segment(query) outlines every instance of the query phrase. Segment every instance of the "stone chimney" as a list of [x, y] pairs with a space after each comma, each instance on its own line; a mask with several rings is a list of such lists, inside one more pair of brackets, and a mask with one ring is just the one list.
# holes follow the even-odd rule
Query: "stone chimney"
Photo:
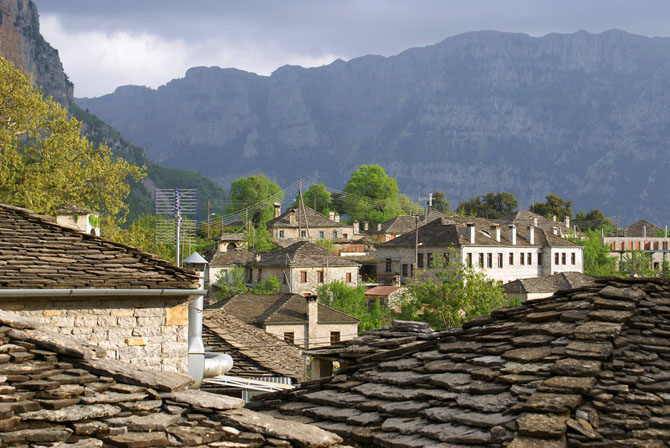
[[501, 232], [500, 225], [495, 224], [490, 226], [491, 235], [494, 236], [495, 240], [498, 242], [502, 241], [501, 240]]
[[645, 224], [643, 227], [643, 238], [647, 238], [647, 229]]
[[318, 303], [317, 296], [312, 295], [307, 297], [306, 296], [307, 307], [308, 329], [307, 327], [305, 346], [306, 349], [310, 349], [316, 347], [318, 344], [318, 337], [317, 333], [318, 319]]
[[339, 214], [335, 214], [334, 216], [334, 220], [339, 223], [340, 221], [340, 216]]
[[380, 223], [378, 223], [377, 226], [377, 232], [381, 232], [382, 228], [382, 224]]
[[360, 226], [358, 221], [354, 221], [353, 224], [353, 231], [354, 235], [359, 234], [360, 232]]
[[516, 238], [517, 234], [516, 229], [516, 225], [514, 224], [510, 224], [509, 227], [509, 239], [512, 245], [516, 245]]
[[532, 221], [532, 225], [535, 227], [539, 226], [538, 225], [538, 219], [537, 217], [533, 217]]
[[364, 221], [363, 224], [363, 229], [364, 231], [368, 231], [369, 227], [369, 223], [368, 221]]
[[554, 226], [550, 228], [552, 229], [551, 230], [554, 235], [558, 235], [559, 234], [559, 230], [558, 227]]
[[571, 220], [572, 219], [568, 216], [566, 216], [565, 219], [565, 225], [569, 230]]
[[56, 223], [80, 232], [93, 235], [100, 236], [100, 220], [98, 214], [85, 208], [73, 205], [62, 205], [56, 211]]
[[295, 225], [296, 223], [296, 211], [295, 209], [291, 209], [289, 213], [289, 224], [291, 225]]
[[534, 245], [534, 227], [532, 226], [528, 226], [528, 230], [527, 237], [528, 240], [531, 245]]
[[555, 215], [552, 216], [552, 221], [555, 222], [557, 221], [557, 216]]
[[276, 218], [280, 216], [281, 212], [281, 203], [277, 202], [275, 202], [273, 203], [274, 209], [274, 218]]
[[256, 262], [260, 262], [261, 260], [261, 254], [256, 254], [255, 256], [255, 260]]
[[468, 237], [470, 245], [471, 244], [475, 244], [475, 224], [473, 223], [467, 223], [466, 226], [467, 231], [466, 233]]
[[329, 211], [328, 219], [329, 218], [331, 220], [335, 220], [335, 212], [333, 211]]

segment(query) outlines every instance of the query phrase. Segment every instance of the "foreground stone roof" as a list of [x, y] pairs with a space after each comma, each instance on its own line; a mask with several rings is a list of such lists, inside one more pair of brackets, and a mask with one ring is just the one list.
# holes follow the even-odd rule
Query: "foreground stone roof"
[[335, 435], [311, 426], [273, 418], [243, 408], [243, 400], [187, 389], [191, 378], [173, 373], [137, 369], [121, 362], [96, 359], [94, 347], [82, 345], [70, 338], [43, 330], [30, 321], [0, 310], [0, 447], [59, 446], [74, 448], [111, 446], [126, 447], [196, 446], [203, 447], [245, 447], [278, 446], [322, 447], [337, 446], [341, 439]]
[[208, 309], [203, 312], [203, 337], [204, 343], [211, 351], [230, 355], [234, 361], [234, 365], [228, 375], [254, 378], [283, 376], [292, 378], [298, 381], [303, 380], [305, 365], [301, 349], [278, 338], [257, 327], [243, 322], [221, 309]]
[[174, 266], [167, 262], [135, 248], [76, 231], [49, 221], [45, 218], [25, 209], [0, 204], [0, 288], [59, 288], [63, 289], [76, 288], [180, 289], [198, 287], [198, 277], [194, 272]]
[[574, 289], [591, 284], [595, 281], [594, 277], [578, 272], [563, 272], [557, 274], [525, 279], [518, 279], [507, 283], [502, 286], [503, 290], [508, 294], [521, 293], [554, 293], [561, 290]]
[[670, 280], [643, 280], [604, 279], [591, 286], [568, 291], [515, 308], [503, 309], [441, 334], [434, 340], [367, 358], [357, 365], [337, 372], [335, 376], [303, 384], [299, 389], [263, 396], [249, 407], [309, 422], [340, 434], [347, 441], [365, 446], [398, 447], [458, 447], [469, 446], [522, 448], [541, 447], [665, 447], [670, 439], [670, 349]]

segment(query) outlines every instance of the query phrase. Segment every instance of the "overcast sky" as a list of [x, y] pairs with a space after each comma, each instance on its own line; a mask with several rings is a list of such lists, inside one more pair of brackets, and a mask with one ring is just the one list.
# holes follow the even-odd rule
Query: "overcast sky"
[[267, 75], [282, 65], [321, 66], [339, 58], [346, 60], [367, 54], [394, 55], [408, 48], [432, 44], [459, 33], [486, 29], [526, 33], [538, 37], [552, 32], [569, 33], [582, 29], [594, 33], [614, 28], [648, 36], [670, 36], [670, 1], [664, 0], [362, 0], [278, 0], [274, 1], [236, 0], [125, 0], [103, 1], [79, 0], [34, 0], [40, 13], [41, 31], [46, 40], [58, 50], [66, 72], [75, 84], [75, 97], [97, 96], [112, 92], [119, 85], [133, 84], [157, 87], [175, 78], [182, 77], [187, 69], [194, 66], [232, 67]]

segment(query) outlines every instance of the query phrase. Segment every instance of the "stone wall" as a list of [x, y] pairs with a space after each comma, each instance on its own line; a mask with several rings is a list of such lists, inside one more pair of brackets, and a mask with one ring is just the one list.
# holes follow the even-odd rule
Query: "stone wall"
[[358, 336], [358, 324], [318, 324], [315, 338], [308, 347], [305, 340], [307, 331], [307, 324], [295, 324], [288, 324], [268, 325], [264, 328], [266, 332], [275, 336], [280, 339], [284, 340], [284, 333], [289, 332], [294, 332], [294, 345], [304, 348], [310, 348], [326, 346], [330, 346], [330, 332], [340, 332], [340, 341], [350, 340]]
[[[306, 233], [304, 238], [301, 236], [300, 231], [307, 232], [306, 228], [301, 229], [290, 227], [273, 227], [270, 229], [273, 237], [279, 239], [291, 239], [306, 238], [312, 241], [316, 241], [320, 239], [326, 239], [331, 240], [336, 238], [353, 239], [355, 234], [354, 231], [354, 227], [343, 223], [341, 227], [335, 227], [315, 228], [309, 227], [309, 238]], [[332, 233], [336, 231], [336, 235]], [[282, 234], [279, 232], [283, 232], [283, 237]]]
[[61, 333], [73, 336], [83, 341], [94, 343], [107, 351], [107, 357], [130, 363], [136, 366], [187, 373], [187, 340], [188, 320], [187, 303], [184, 298], [155, 300], [149, 297], [134, 298], [113, 298], [64, 301], [57, 300], [15, 299], [0, 302], [0, 309], [10, 311], [33, 319]]

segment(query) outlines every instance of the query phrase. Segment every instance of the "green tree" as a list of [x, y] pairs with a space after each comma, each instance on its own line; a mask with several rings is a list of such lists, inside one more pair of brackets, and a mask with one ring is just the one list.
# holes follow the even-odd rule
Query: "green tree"
[[604, 228], [613, 228], [612, 221], [606, 217], [604, 215], [599, 209], [592, 209], [587, 213], [583, 211], [578, 212], [573, 221], [574, 224], [582, 231]]
[[616, 269], [616, 261], [614, 257], [609, 256], [609, 248], [602, 242], [599, 231], [594, 230], [586, 230], [586, 238], [570, 238], [570, 240], [583, 246], [584, 268], [584, 273], [588, 275], [599, 277], [619, 276], [619, 274]]
[[446, 194], [437, 190], [435, 190], [432, 195], [432, 208], [438, 211], [445, 213], [450, 213], [450, 203], [446, 199]]
[[619, 271], [623, 276], [630, 277], [652, 277], [659, 273], [652, 268], [651, 259], [651, 255], [640, 250], [635, 250], [624, 253], [619, 262]]
[[237, 178], [231, 185], [231, 203], [226, 209], [227, 213], [239, 212], [242, 220], [245, 215], [245, 209], [248, 209], [248, 216], [250, 221], [256, 225], [263, 224], [270, 220], [274, 217], [274, 211], [273, 202], [280, 202], [283, 198], [283, 193], [278, 185], [270, 181], [262, 174], [250, 176], [246, 178]]
[[546, 195], [546, 202], [533, 202], [529, 208], [530, 211], [541, 215], [550, 219], [554, 216], [556, 216], [558, 220], [563, 220], [567, 217], [572, 217], [572, 201], [566, 201], [554, 194]]
[[457, 211], [465, 215], [469, 215], [483, 218], [494, 219], [502, 217], [515, 211], [518, 205], [513, 194], [505, 192], [499, 192], [495, 193], [489, 193], [483, 196], [478, 196], [462, 202], [458, 206]]
[[398, 187], [395, 179], [387, 175], [379, 165], [361, 165], [351, 176], [344, 188], [345, 196], [343, 205], [345, 213], [349, 215], [352, 221], [368, 221], [372, 224], [381, 223], [400, 214], [401, 210], [398, 204]]
[[323, 248], [327, 250], [331, 253], [335, 253], [336, 251], [334, 245], [332, 241], [324, 238], [321, 238], [315, 242], [316, 245]]
[[129, 192], [128, 179], [139, 180], [144, 176], [144, 170], [122, 159], [113, 158], [111, 150], [105, 146], [94, 147], [81, 133], [81, 123], [73, 118], [68, 120], [66, 111], [50, 98], [43, 99], [39, 90], [31, 86], [29, 78], [5, 59], [0, 58], [0, 201], [6, 203], [31, 209], [39, 213], [50, 214], [60, 205], [68, 203], [87, 207], [107, 217], [107, 222], [123, 221], [128, 210], [125, 201]]
[[416, 215], [420, 213], [420, 207], [418, 203], [412, 201], [408, 196], [404, 194], [400, 194], [398, 197], [398, 205], [404, 214], [411, 215]]
[[[329, 212], [333, 210], [331, 194], [326, 189], [323, 183], [318, 183], [310, 186], [303, 194], [303, 200], [304, 204], [325, 216], [327, 216]], [[292, 207], [298, 206], [298, 196], [291, 206]]]
[[249, 251], [258, 252], [265, 252], [273, 250], [277, 247], [272, 238], [269, 231], [263, 224], [258, 227], [243, 231], [243, 240]]
[[[488, 315], [494, 310], [515, 303], [506, 298], [498, 282], [485, 276], [483, 272], [477, 272], [459, 261], [455, 251], [450, 251], [446, 257], [433, 257], [431, 275], [425, 271], [418, 272], [417, 277], [409, 281], [407, 290], [401, 310], [405, 315], [404, 317], [417, 318], [430, 324], [433, 329], [440, 329], [458, 326], [471, 319], [484, 315]], [[412, 309], [417, 315], [411, 316]]]
[[359, 332], [389, 324], [391, 319], [389, 310], [375, 301], [369, 307], [366, 303], [365, 290], [363, 286], [352, 287], [341, 281], [335, 281], [321, 286], [317, 289], [317, 293], [319, 302], [344, 313], [354, 317], [360, 320], [358, 328]]
[[244, 272], [244, 268], [237, 266], [228, 271], [220, 272], [215, 283], [220, 288], [217, 292], [217, 301], [224, 300], [238, 294], [243, 294], [247, 293], [254, 294], [275, 294], [279, 292], [280, 288], [280, 283], [276, 276], [270, 276], [255, 284], [250, 288], [244, 283], [245, 277]]

